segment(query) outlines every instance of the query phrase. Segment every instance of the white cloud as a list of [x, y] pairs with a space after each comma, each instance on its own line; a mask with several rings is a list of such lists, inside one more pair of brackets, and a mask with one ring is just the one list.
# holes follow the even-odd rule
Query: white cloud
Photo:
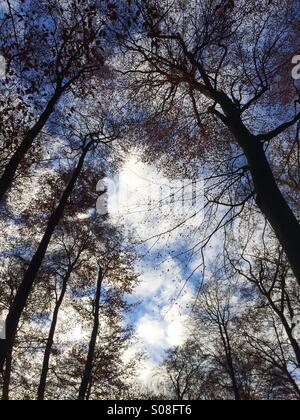
[[155, 355], [155, 352], [160, 353], [172, 347], [180, 345], [184, 342], [186, 334], [184, 326], [187, 314], [187, 307], [191, 300], [192, 293], [189, 287], [178, 299], [179, 292], [182, 287], [182, 279], [180, 267], [175, 261], [169, 258], [154, 272], [149, 272], [142, 277], [142, 281], [137, 292], [140, 296], [147, 297], [149, 300], [145, 308], [146, 314], [141, 317], [138, 321], [137, 328], [137, 334], [151, 355]]
[[146, 315], [140, 319], [137, 328], [137, 334], [145, 343], [155, 347], [164, 349], [166, 345], [166, 329], [163, 320], [159, 320], [155, 319], [148, 315]]
[[[197, 181], [197, 184], [193, 184], [193, 181], [184, 179], [170, 180], [160, 172], [152, 166], [143, 163], [139, 156], [133, 155], [126, 163], [120, 172], [117, 180], [107, 179], [108, 195], [108, 211], [112, 218], [118, 221], [122, 220], [129, 233], [135, 232], [136, 237], [145, 240], [154, 236], [173, 229], [187, 219], [190, 230], [191, 229], [200, 225], [203, 219], [204, 211], [200, 210], [203, 205], [203, 194], [204, 190], [202, 180]], [[187, 224], [181, 229], [177, 229], [173, 231], [174, 239], [179, 238], [182, 230], [187, 228]], [[194, 202], [193, 194], [197, 194], [197, 203]]]
[[[178, 209], [170, 210], [170, 201], [171, 191], [168, 187], [168, 180], [154, 168], [141, 162], [138, 157], [134, 156], [125, 165], [116, 184], [113, 180], [108, 180], [109, 201], [108, 208], [112, 219], [127, 226], [129, 234], [134, 230], [134, 237], [142, 243], [138, 249], [141, 254], [146, 254], [147, 258], [142, 258], [136, 269], [141, 273], [141, 281], [135, 292], [135, 297], [142, 302], [136, 321], [136, 337], [137, 341], [132, 351], [143, 352], [149, 357], [140, 365], [141, 381], [147, 386], [152, 387], [158, 364], [164, 357], [166, 350], [182, 344], [187, 336], [185, 328], [189, 307], [193, 295], [190, 283], [185, 285], [186, 275], [177, 261], [169, 255], [179, 247], [179, 251], [186, 245], [182, 233], [186, 231], [186, 226], [176, 229], [172, 233], [161, 236], [158, 242], [154, 239], [143, 242], [142, 241], [172, 229], [188, 217], [184, 214], [180, 213]], [[193, 223], [199, 226], [202, 215], [200, 214], [198, 220], [190, 223], [190, 228], [194, 228]], [[182, 205], [182, 193], [177, 191], [178, 203]], [[161, 208], [159, 204], [162, 200], [166, 205]], [[191, 239], [187, 244], [191, 245]]]
[[156, 295], [156, 293], [160, 291], [162, 286], [163, 286], [163, 279], [159, 272], [154, 270], [152, 270], [142, 275], [141, 280], [141, 282], [135, 291], [135, 295], [140, 298], [147, 298], [152, 297]]

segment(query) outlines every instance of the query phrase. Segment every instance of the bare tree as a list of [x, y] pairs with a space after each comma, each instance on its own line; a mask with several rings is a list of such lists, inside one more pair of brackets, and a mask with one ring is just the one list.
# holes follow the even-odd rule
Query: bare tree
[[116, 137], [113, 135], [106, 135], [102, 131], [86, 134], [82, 140], [81, 152], [80, 157], [68, 183], [61, 197], [58, 205], [51, 216], [42, 239], [31, 261], [16, 295], [6, 320], [7, 335], [5, 340], [1, 340], [0, 345], [0, 368], [2, 372], [7, 355], [11, 353], [17, 331], [19, 321], [31, 291], [35, 279], [46, 253], [53, 234], [63, 215], [65, 208], [72, 193], [83, 168], [86, 157], [91, 148], [99, 144], [106, 144], [111, 142]]
[[[248, 174], [255, 192], [257, 205], [272, 227], [287, 256], [296, 278], [300, 283], [300, 266], [298, 253], [300, 237], [299, 223], [276, 179], [270, 160], [275, 154], [272, 143], [278, 138], [282, 138], [296, 126], [300, 118], [300, 114], [297, 109], [298, 93], [290, 76], [290, 60], [295, 52], [293, 27], [297, 28], [298, 10], [294, 1], [253, 2], [216, 1], [164, 2], [150, 1], [135, 3], [139, 11], [140, 36], [128, 36], [126, 44], [128, 70], [124, 73], [128, 75], [133, 98], [138, 99], [149, 117], [146, 130], [152, 134], [148, 139], [150, 156], [161, 156], [172, 148], [171, 158], [179, 153], [191, 163], [197, 156], [200, 161], [221, 161], [214, 152], [218, 151], [224, 160], [231, 159], [243, 176]], [[155, 122], [162, 130], [159, 135], [155, 134]], [[156, 109], [153, 113], [143, 98]], [[267, 114], [270, 127], [265, 129]], [[272, 107], [282, 111], [272, 113]], [[252, 198], [252, 187], [247, 195]], [[174, 121], [174, 115], [178, 116], [178, 121]]]
[[[103, 68], [105, 57], [102, 40], [103, 18], [102, 12], [93, 1], [89, 1], [87, 7], [81, 9], [77, 1], [70, 1], [63, 4], [54, 0], [38, 2], [33, 0], [26, 4], [17, 2], [13, 5], [7, 0], [8, 11], [1, 25], [1, 49], [7, 62], [7, 91], [12, 83], [19, 87], [10, 93], [10, 100], [14, 101], [21, 97], [21, 102], [14, 110], [7, 108], [3, 135], [6, 139], [5, 144], [8, 150], [13, 149], [5, 165], [0, 181], [0, 201], [2, 201], [24, 159], [33, 146], [36, 140], [55, 111], [58, 103], [61, 99], [71, 88], [80, 83], [82, 92], [91, 88], [86, 82], [91, 81]], [[23, 138], [15, 138], [15, 125], [10, 126], [10, 121], [18, 120], [12, 111], [21, 113], [26, 124], [22, 131]]]

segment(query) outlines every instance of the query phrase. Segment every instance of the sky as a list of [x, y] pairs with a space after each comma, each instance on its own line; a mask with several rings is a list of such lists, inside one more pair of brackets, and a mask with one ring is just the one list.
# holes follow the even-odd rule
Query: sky
[[[197, 271], [191, 276], [198, 264], [197, 259], [180, 255], [195, 241], [199, 240], [200, 233], [197, 228], [204, 217], [201, 210], [203, 183], [200, 179], [196, 181], [186, 180], [176, 180], [170, 181], [155, 168], [141, 162], [140, 156], [133, 153], [124, 165], [116, 179], [108, 179], [104, 182], [108, 187], [108, 195], [102, 199], [108, 202], [108, 212], [113, 223], [123, 223], [128, 240], [135, 242], [135, 248], [139, 257], [135, 269], [140, 275], [140, 282], [134, 293], [129, 299], [133, 302], [141, 302], [131, 315], [129, 321], [135, 325], [136, 337], [134, 346], [129, 353], [144, 352], [145, 358], [140, 370], [141, 381], [150, 388], [155, 387], [157, 367], [164, 357], [167, 350], [183, 344], [188, 334], [186, 321], [192, 306], [195, 285], [199, 285], [200, 275]], [[190, 230], [194, 234], [186, 238], [186, 232]], [[97, 202], [97, 208], [102, 210], [102, 202]], [[97, 186], [101, 190], [102, 182]], [[176, 227], [186, 220], [184, 225]]]

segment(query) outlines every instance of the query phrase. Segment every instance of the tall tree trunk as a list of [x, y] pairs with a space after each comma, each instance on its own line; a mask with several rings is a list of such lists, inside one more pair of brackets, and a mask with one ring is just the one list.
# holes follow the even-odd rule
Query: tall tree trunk
[[233, 361], [231, 344], [226, 325], [220, 322], [219, 327], [219, 328], [221, 339], [223, 343], [225, 354], [228, 370], [230, 378], [235, 399], [237, 401], [241, 400], [240, 390], [238, 385], [238, 381], [237, 380]]
[[296, 358], [298, 369], [300, 369], [300, 349], [298, 341], [294, 338], [292, 329], [286, 319], [285, 318], [281, 320], [283, 325], [292, 347]]
[[279, 188], [268, 161], [261, 141], [249, 131], [242, 121], [239, 112], [230, 100], [225, 94], [219, 93], [214, 97], [221, 106], [227, 118], [226, 124], [236, 139], [246, 156], [251, 173], [255, 190], [257, 195], [257, 203], [262, 212], [265, 216], [272, 227], [276, 235], [286, 254], [292, 269], [297, 280], [300, 286], [300, 225], [298, 221]]
[[14, 344], [15, 339], [20, 318], [25, 307], [33, 286], [35, 279], [43, 261], [53, 234], [64, 212], [65, 208], [80, 174], [88, 151], [91, 144], [91, 142], [84, 150], [68, 184], [61, 198], [58, 206], [52, 214], [48, 222], [47, 228], [38, 248], [31, 261], [13, 302], [6, 320], [6, 340], [0, 340], [0, 372], [3, 372], [4, 365], [7, 354], [10, 352]]
[[31, 148], [35, 139], [43, 129], [49, 118], [54, 111], [55, 110], [55, 106], [63, 93], [64, 89], [59, 85], [56, 89], [53, 95], [49, 101], [44, 111], [41, 115], [39, 119], [33, 127], [29, 130], [19, 146], [5, 167], [3, 174], [0, 179], [0, 202], [2, 202], [4, 198], [6, 193], [10, 187], [22, 160]]
[[296, 381], [292, 374], [290, 372], [288, 368], [286, 367], [285, 371], [286, 375], [292, 386], [298, 398], [299, 401], [300, 399], [300, 390], [299, 385]]
[[257, 196], [257, 203], [262, 212], [266, 217], [273, 229], [286, 254], [292, 269], [297, 280], [300, 286], [300, 227], [299, 223], [281, 192], [276, 182], [264, 152], [262, 145], [257, 143], [253, 137], [253, 143], [249, 149], [245, 149], [245, 153], [247, 157], [249, 164]]
[[300, 369], [300, 348], [299, 343], [295, 339], [293, 335], [293, 331], [285, 315], [285, 313], [279, 310], [274, 302], [271, 297], [269, 293], [263, 292], [265, 291], [261, 289], [261, 291], [268, 301], [270, 306], [273, 310], [274, 312], [279, 318], [283, 326], [289, 340], [294, 352], [297, 363], [298, 368]]
[[103, 280], [103, 273], [101, 268], [99, 268], [99, 273], [98, 277], [96, 294], [95, 298], [94, 319], [92, 334], [90, 339], [89, 348], [80, 387], [79, 391], [78, 400], [85, 400], [86, 398], [89, 385], [92, 379], [92, 374], [93, 366], [95, 351], [99, 329], [100, 323], [99, 319], [100, 311], [100, 304], [101, 292]]
[[3, 383], [2, 396], [2, 400], [9, 400], [10, 381], [11, 377], [12, 359], [12, 348], [11, 350], [7, 356], [5, 369], [3, 377]]
[[54, 339], [58, 318], [59, 312], [65, 296], [67, 288], [68, 281], [71, 275], [72, 268], [69, 268], [63, 280], [61, 292], [59, 298], [56, 303], [53, 314], [51, 325], [49, 332], [45, 350], [42, 368], [38, 390], [37, 396], [37, 400], [44, 400], [45, 396], [46, 386], [48, 373], [49, 369], [49, 365]]
[[236, 376], [233, 362], [232, 353], [230, 345], [228, 346], [226, 353], [226, 357], [229, 370], [230, 378], [231, 378], [232, 386], [236, 402], [241, 400], [240, 392]]

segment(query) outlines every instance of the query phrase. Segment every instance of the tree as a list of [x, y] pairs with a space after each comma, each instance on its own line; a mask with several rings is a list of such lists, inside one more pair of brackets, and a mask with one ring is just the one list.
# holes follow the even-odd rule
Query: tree
[[299, 299], [299, 289], [293, 283], [293, 276], [291, 275], [289, 267], [282, 250], [278, 250], [276, 255], [276, 250], [272, 250], [273, 259], [266, 248], [263, 255], [248, 256], [244, 254], [242, 258], [245, 264], [243, 268], [239, 262], [237, 267], [235, 262], [231, 260], [231, 263], [238, 275], [242, 276], [257, 288], [262, 300], [261, 305], [267, 305], [281, 323], [287, 336], [294, 353], [296, 361], [296, 366], [300, 369], [300, 347], [294, 335], [292, 322], [297, 310]]
[[7, 332], [6, 339], [0, 341], [0, 368], [2, 372], [7, 355], [11, 354], [16, 334], [19, 321], [29, 296], [35, 279], [46, 253], [53, 234], [64, 212], [66, 206], [70, 198], [81, 172], [87, 155], [91, 148], [98, 144], [104, 144], [110, 142], [114, 139], [114, 135], [105, 135], [105, 133], [100, 131], [83, 136], [81, 150], [81, 154], [77, 164], [55, 210], [53, 212], [48, 222], [45, 232], [24, 276], [23, 280], [19, 288], [6, 320], [6, 328]]
[[[0, 47], [7, 62], [7, 76], [3, 86], [7, 89], [8, 101], [17, 101], [16, 108], [8, 106], [2, 110], [6, 112], [4, 129], [1, 135], [4, 139], [4, 152], [9, 151], [0, 181], [0, 201], [2, 201], [25, 157], [31, 149], [47, 123], [54, 113], [58, 103], [76, 84], [80, 84], [81, 94], [91, 89], [93, 77], [98, 77], [104, 65], [105, 53], [102, 40], [103, 19], [102, 10], [91, 0], [82, 8], [77, 0], [62, 3], [55, 0], [39, 2], [33, 1], [13, 5], [7, 0], [8, 7], [1, 26], [1, 43]], [[16, 126], [13, 122], [22, 118], [25, 123], [22, 128]], [[21, 113], [21, 117], [15, 117], [17, 113]]]
[[[276, 179], [270, 160], [275, 153], [272, 144], [277, 138], [283, 138], [299, 123], [300, 115], [296, 106], [299, 96], [290, 76], [290, 60], [294, 53], [294, 42], [299, 12], [295, 1], [278, 2], [239, 2], [227, 1], [222, 4], [218, 1], [191, 2], [159, 2], [150, 0], [146, 2], [135, 2], [140, 16], [139, 36], [131, 36], [125, 41], [127, 70], [122, 73], [127, 74], [132, 90], [132, 98], [138, 99], [148, 115], [146, 129], [151, 135], [148, 139], [150, 157], [156, 154], [156, 158], [172, 148], [171, 158], [183, 151], [182, 157], [190, 162], [195, 160], [194, 151], [199, 159], [208, 162], [231, 160], [235, 165], [234, 171], [241, 171], [241, 177], [251, 174], [251, 184], [255, 191], [257, 205], [272, 227], [287, 256], [296, 278], [300, 283], [300, 266], [298, 253], [300, 237], [299, 223]], [[267, 131], [263, 123], [267, 115], [272, 127]], [[155, 121], [162, 129], [159, 135], [155, 134]], [[278, 117], [280, 109], [286, 119]], [[147, 102], [155, 108], [154, 112], [147, 106]], [[247, 197], [253, 197], [251, 188]], [[177, 114], [179, 123], [173, 119]], [[221, 153], [221, 160], [215, 153]]]
[[168, 373], [163, 381], [171, 395], [185, 399], [217, 399], [254, 400], [299, 399], [299, 385], [297, 381], [297, 370], [292, 346], [279, 319], [275, 317], [271, 307], [265, 305], [258, 299], [250, 283], [242, 281], [243, 277], [227, 278], [225, 274], [215, 272], [211, 278], [202, 289], [190, 319], [190, 333], [186, 342], [182, 347], [170, 352], [167, 356], [165, 363]]
[[[53, 311], [52, 319], [45, 348], [41, 373], [37, 396], [37, 400], [44, 400], [46, 391], [47, 380], [50, 364], [50, 360], [53, 349], [55, 335], [60, 312], [62, 306], [68, 289], [74, 281], [73, 276], [75, 275], [80, 276], [83, 271], [87, 269], [86, 262], [88, 258], [92, 258], [95, 252], [95, 245], [93, 235], [89, 229], [91, 228], [90, 223], [81, 223], [80, 226], [72, 227], [70, 223], [64, 222], [58, 233], [60, 238], [61, 250], [53, 254], [53, 265], [55, 268], [53, 275], [55, 276], [55, 303]], [[98, 238], [99, 242], [102, 239]]]
[[[10, 366], [6, 364], [4, 382], [3, 399], [9, 399], [9, 386], [11, 382], [11, 396], [15, 398], [35, 399], [64, 398], [61, 385], [55, 385], [56, 375], [66, 378], [70, 368], [67, 363], [79, 365], [73, 358], [66, 360], [75, 348], [74, 341], [65, 342], [64, 337], [76, 325], [82, 324], [85, 333], [81, 340], [80, 351], [81, 362], [86, 358], [86, 337], [89, 330], [95, 292], [94, 277], [97, 273], [97, 260], [102, 262], [106, 276], [101, 298], [101, 319], [102, 327], [98, 335], [98, 341], [93, 362], [93, 374], [88, 386], [94, 388], [95, 375], [103, 381], [103, 375], [113, 375], [109, 380], [111, 389], [118, 384], [125, 389], [125, 377], [129, 371], [133, 373], [135, 363], [131, 361], [123, 365], [122, 356], [130, 342], [131, 332], [125, 325], [124, 318], [131, 307], [125, 301], [125, 294], [131, 294], [137, 278], [132, 269], [135, 256], [123, 248], [121, 231], [111, 227], [105, 218], [87, 213], [88, 209], [95, 206], [97, 195], [95, 187], [102, 174], [99, 167], [95, 169], [91, 164], [81, 174], [65, 209], [63, 217], [54, 232], [47, 252], [36, 278], [35, 283], [23, 312], [14, 349], [12, 371]], [[45, 172], [39, 179], [43, 192], [36, 191], [36, 198], [29, 202], [30, 208], [26, 209], [25, 222], [22, 232], [26, 239], [31, 239], [33, 249], [40, 240], [29, 227], [38, 224], [42, 233], [46, 222], [46, 216], [43, 220], [32, 209], [40, 209], [46, 214], [52, 212], [60, 193], [61, 186], [70, 175], [70, 171], [65, 168], [56, 174]], [[23, 246], [19, 257], [10, 250], [10, 259], [22, 260]], [[76, 383], [76, 388], [71, 398], [77, 398], [80, 383]], [[30, 258], [24, 264], [22, 275], [30, 263]], [[82, 377], [74, 374], [77, 382]], [[57, 389], [61, 389], [59, 395], [55, 394]], [[100, 364], [95, 370], [94, 363]], [[14, 292], [19, 288], [17, 283]], [[101, 381], [97, 379], [95, 386]], [[72, 318], [76, 319], [74, 326]], [[30, 380], [27, 379], [30, 370]], [[105, 325], [111, 325], [110, 329]]]
[[207, 379], [205, 367], [206, 358], [198, 342], [192, 339], [191, 339], [186, 342], [182, 348], [178, 347], [169, 351], [166, 358], [164, 365], [166, 372], [166, 377], [163, 381], [163, 386], [167, 384], [167, 392], [171, 394], [173, 398], [179, 401], [188, 400], [198, 400], [202, 399], [212, 391], [209, 387], [209, 382]]
[[87, 394], [88, 388], [91, 382], [93, 366], [93, 363], [95, 355], [95, 350], [97, 341], [97, 337], [99, 332], [99, 327], [100, 303], [102, 287], [103, 277], [103, 272], [101, 267], [99, 267], [99, 271], [97, 284], [95, 297], [94, 308], [94, 319], [93, 328], [92, 332], [87, 356], [84, 371], [82, 376], [81, 383], [79, 391], [78, 400], [85, 400]]
[[130, 376], [134, 373], [137, 361], [131, 359], [127, 362], [122, 361], [132, 336], [132, 329], [124, 326], [124, 317], [132, 306], [126, 302], [126, 294], [131, 294], [138, 280], [132, 269], [132, 264], [134, 260], [134, 256], [123, 249], [117, 233], [113, 236], [113, 229], [104, 242], [104, 249], [96, 255], [98, 267], [97, 280], [96, 285], [91, 284], [89, 296], [92, 295], [88, 301], [83, 300], [75, 303], [76, 310], [85, 321], [89, 327], [86, 334], [74, 348], [69, 357], [62, 364], [62, 376], [75, 399], [82, 400], [117, 397], [128, 392]]

